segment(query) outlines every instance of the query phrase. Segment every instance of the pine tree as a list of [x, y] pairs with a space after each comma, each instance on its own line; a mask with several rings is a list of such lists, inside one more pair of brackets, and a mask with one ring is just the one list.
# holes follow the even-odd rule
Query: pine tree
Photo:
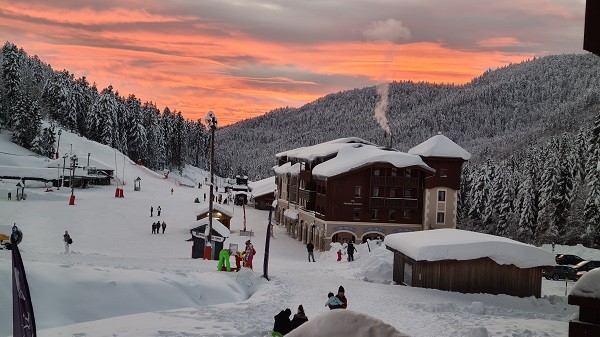
[[20, 72], [21, 64], [23, 63], [22, 56], [16, 45], [9, 42], [6, 42], [2, 49], [2, 78], [5, 89], [4, 99], [2, 103], [3, 111], [0, 121], [2, 123], [10, 128], [13, 126], [14, 115], [18, 113], [17, 110], [23, 107], [18, 107], [18, 104], [24, 104], [18, 99], [23, 96], [21, 88], [22, 77]]

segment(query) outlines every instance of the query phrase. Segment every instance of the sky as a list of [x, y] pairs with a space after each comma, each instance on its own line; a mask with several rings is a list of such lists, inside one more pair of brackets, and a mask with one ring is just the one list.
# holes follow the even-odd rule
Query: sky
[[[0, 233], [6, 232], [14, 222], [23, 232], [23, 240], [19, 245], [27, 275], [39, 336], [145, 337], [193, 336], [266, 337], [273, 326], [273, 316], [288, 307], [294, 314], [301, 303], [309, 319], [307, 326], [299, 328], [296, 335], [316, 337], [331, 329], [346, 337], [390, 337], [390, 328], [412, 337], [488, 336], [472, 332], [486, 329], [490, 336], [545, 337], [567, 337], [569, 321], [579, 308], [568, 304], [565, 294], [579, 283], [542, 279], [542, 298], [520, 298], [506, 295], [466, 294], [396, 285], [392, 283], [393, 253], [383, 246], [358, 244], [354, 262], [337, 261], [336, 254], [341, 245], [335, 242], [328, 251], [314, 253], [316, 262], [308, 262], [306, 246], [287, 235], [284, 227], [276, 225], [270, 245], [268, 281], [262, 277], [268, 211], [228, 204], [232, 212], [231, 227], [234, 231], [225, 243], [236, 243], [240, 248], [248, 237], [234, 232], [245, 226], [255, 234], [251, 239], [257, 252], [254, 271], [244, 268], [238, 273], [216, 271], [217, 262], [191, 258], [190, 228], [197, 227], [196, 212], [202, 205], [192, 201], [208, 191], [207, 186], [192, 189], [207, 176], [207, 172], [189, 166], [180, 174], [173, 171], [166, 180], [160, 174], [140, 166], [113, 149], [63, 130], [64, 141], [73, 145], [73, 152], [81, 157], [90, 152], [93, 159], [117, 168], [117, 176], [124, 178], [124, 198], [114, 198], [115, 184], [74, 190], [75, 205], [69, 205], [70, 188], [47, 189], [40, 183], [26, 181], [26, 200], [17, 201], [14, 197], [15, 180], [0, 179]], [[11, 335], [11, 253], [0, 249], [0, 304], [0, 322], [0, 337]], [[31, 152], [14, 146], [7, 131], [0, 129], [0, 166], [44, 167], [45, 159], [30, 156]], [[344, 286], [348, 300], [348, 311], [336, 312], [344, 317], [333, 317], [325, 306], [327, 292], [335, 292], [339, 286]], [[556, 245], [556, 253], [573, 253], [587, 259], [600, 259], [600, 250]], [[151, 224], [159, 219], [167, 224], [164, 234], [151, 234]], [[67, 229], [73, 241], [68, 254], [64, 253], [63, 234]], [[162, 208], [161, 217], [150, 216], [150, 206]], [[141, 178], [141, 191], [133, 191], [133, 180]], [[14, 192], [12, 200], [7, 200], [8, 191]], [[543, 249], [552, 251], [548, 244]]]
[[407, 80], [462, 84], [490, 69], [545, 55], [582, 52], [585, 0], [517, 0], [495, 1], [467, 0], [446, 1], [442, 0], [309, 0], [305, 1], [181, 0], [166, 1], [112, 0], [95, 1], [65, 0], [0, 0], [0, 40], [10, 41], [58, 70], [67, 69], [77, 77], [84, 76], [102, 88], [112, 85], [123, 97], [133, 93], [144, 101], [154, 101], [162, 110], [165, 106], [182, 112], [185, 117], [194, 120], [203, 118], [210, 109], [215, 112], [221, 126], [261, 115], [275, 108], [286, 106], [299, 107], [327, 94], [386, 82]]

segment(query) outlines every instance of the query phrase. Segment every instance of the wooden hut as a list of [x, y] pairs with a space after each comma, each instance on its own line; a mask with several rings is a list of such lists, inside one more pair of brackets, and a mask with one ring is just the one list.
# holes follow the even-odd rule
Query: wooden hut
[[254, 205], [256, 209], [266, 210], [270, 209], [272, 204], [275, 199], [275, 193], [277, 186], [275, 182], [275, 176], [273, 176], [268, 178], [254, 182], [249, 184], [252, 190], [251, 194]]
[[570, 291], [568, 298], [568, 304], [579, 306], [579, 314], [577, 318], [572, 319], [569, 323], [569, 337], [600, 336], [600, 268], [590, 271], [581, 277]]
[[393, 272], [393, 280], [397, 283], [411, 286], [467, 293], [479, 293], [504, 294], [522, 297], [541, 297], [542, 267], [555, 264], [553, 254], [540, 248], [505, 238], [486, 234], [454, 229], [439, 229], [415, 232], [392, 234], [385, 238], [386, 247], [394, 253]]
[[[190, 233], [192, 236], [191, 241], [193, 242], [192, 251], [192, 258], [204, 258], [204, 250], [206, 243], [206, 236], [208, 233], [208, 219], [204, 219], [199, 222], [199, 225], [190, 229]], [[213, 217], [211, 234], [212, 240], [211, 239], [212, 247], [212, 256], [207, 259], [218, 260], [219, 255], [225, 244], [225, 240], [230, 236], [230, 231], [219, 221]]]
[[[230, 221], [233, 216], [233, 210], [228, 207], [222, 205], [217, 203], [213, 203], [213, 218], [218, 220], [221, 223], [229, 230], [230, 228]], [[204, 203], [199, 206], [196, 212], [196, 220], [208, 219], [209, 207], [209, 203]]]

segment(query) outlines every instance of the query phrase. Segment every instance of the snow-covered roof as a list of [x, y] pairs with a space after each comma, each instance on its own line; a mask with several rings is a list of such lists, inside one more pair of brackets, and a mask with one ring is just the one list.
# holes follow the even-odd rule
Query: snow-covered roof
[[377, 145], [357, 137], [348, 137], [346, 138], [341, 138], [318, 144], [311, 146], [294, 149], [282, 152], [276, 154], [276, 157], [288, 156], [288, 160], [293, 158], [298, 159], [311, 161], [317, 158], [330, 156], [336, 154], [340, 149], [357, 143], [375, 146]]
[[568, 294], [581, 297], [585, 297], [600, 298], [600, 268], [596, 268], [586, 273], [578, 280]]
[[438, 229], [424, 231], [392, 234], [387, 236], [384, 241], [387, 246], [401, 252], [417, 261], [464, 260], [469, 260], [487, 257], [502, 265], [513, 264], [520, 268], [528, 268], [551, 265], [555, 264], [554, 255], [546, 250], [503, 237], [456, 229]]
[[[213, 211], [216, 211], [224, 214], [230, 217], [233, 217], [233, 211], [217, 203], [213, 203]], [[209, 204], [208, 202], [200, 205], [196, 211], [196, 216], [207, 214], [209, 211]]]
[[[230, 237], [230, 230], [224, 225], [219, 221], [215, 218], [213, 216], [212, 223], [212, 228], [223, 237], [227, 238]], [[208, 218], [206, 218], [201, 220], [197, 221], [192, 224], [192, 229], [196, 228], [200, 226], [206, 225], [205, 230], [203, 234], [208, 236]]]
[[275, 176], [273, 176], [254, 182], [250, 182], [249, 185], [252, 190], [252, 197], [258, 197], [272, 193], [274, 193], [277, 187], [275, 183]]
[[423, 157], [433, 157], [456, 158], [461, 158], [464, 160], [468, 160], [471, 158], [471, 154], [455, 143], [447, 137], [441, 134], [432, 137], [420, 144], [410, 149], [408, 153], [422, 156]]
[[315, 166], [312, 171], [313, 177], [320, 178], [326, 178], [335, 176], [359, 168], [376, 163], [388, 163], [396, 167], [407, 167], [416, 166], [431, 172], [435, 172], [435, 170], [425, 164], [419, 156], [391, 150], [387, 150], [375, 146], [359, 144], [354, 144], [340, 149], [337, 156], [320, 164]]
[[285, 162], [287, 163], [280, 165], [282, 166], [274, 166], [273, 169], [276, 174], [284, 175], [287, 174], [292, 174], [290, 175], [295, 176], [299, 175], [300, 169], [300, 163], [296, 163], [292, 165], [290, 162]]
[[[57, 169], [45, 168], [28, 167], [10, 166], [0, 166], [0, 176], [7, 177], [28, 178], [37, 178], [49, 180], [57, 180], [59, 179], [59, 172], [57, 172]], [[60, 175], [62, 175], [61, 171]]]
[[[70, 157], [65, 158], [67, 159], [59, 158], [48, 162], [45, 166], [49, 168], [58, 168], [56, 167], [62, 168], [64, 163], [67, 169], [71, 167]], [[90, 157], [89, 162], [89, 167], [94, 167], [99, 170], [114, 170], [114, 168], [100, 161]], [[87, 157], [79, 156], [77, 167], [82, 167], [87, 166]]]
[[284, 211], [284, 217], [286, 217], [293, 220], [297, 220], [299, 217], [299, 213], [295, 211], [288, 209]]

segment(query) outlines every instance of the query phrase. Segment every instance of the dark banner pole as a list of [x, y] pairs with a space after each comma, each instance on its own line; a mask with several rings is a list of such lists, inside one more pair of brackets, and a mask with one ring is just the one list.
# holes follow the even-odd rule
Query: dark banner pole
[[11, 236], [12, 264], [13, 269], [12, 274], [13, 306], [13, 337], [37, 337], [33, 308], [31, 300], [29, 288], [22, 259], [19, 251], [18, 244], [20, 242], [22, 235], [21, 231], [15, 226], [13, 226], [13, 232]]
[[269, 280], [268, 273], [268, 268], [269, 252], [270, 248], [271, 228], [271, 221], [273, 209], [273, 207], [270, 207], [269, 212], [267, 229], [266, 234], [265, 250], [264, 255], [263, 277]]

